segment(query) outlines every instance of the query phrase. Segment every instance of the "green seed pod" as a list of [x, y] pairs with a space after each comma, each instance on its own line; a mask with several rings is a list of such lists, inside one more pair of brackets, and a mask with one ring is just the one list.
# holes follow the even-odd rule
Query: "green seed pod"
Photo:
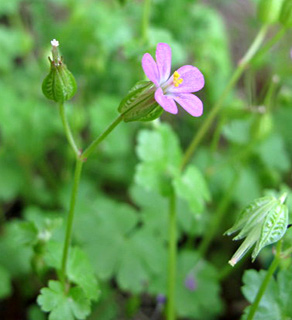
[[159, 106], [154, 98], [155, 87], [153, 86], [152, 82], [148, 81], [140, 81], [131, 89], [126, 97], [121, 101], [118, 111], [123, 114], [123, 118], [125, 122], [138, 121], [151, 121], [157, 118], [162, 114], [163, 110], [161, 106]]
[[283, 0], [260, 0], [258, 6], [257, 14], [260, 21], [265, 24], [273, 24], [279, 21], [279, 17], [280, 15], [283, 2]]
[[292, 0], [285, 0], [283, 4], [280, 16], [280, 21], [284, 26], [288, 28], [292, 27]]
[[51, 43], [53, 47], [52, 51], [53, 59], [52, 61], [49, 57], [49, 60], [51, 64], [51, 68], [49, 73], [44, 80], [42, 84], [42, 89], [43, 93], [48, 99], [53, 100], [57, 102], [63, 102], [72, 98], [76, 91], [77, 87], [75, 79], [71, 72], [69, 71], [64, 63], [62, 58], [59, 58], [58, 53], [57, 47], [59, 44], [55, 39]]

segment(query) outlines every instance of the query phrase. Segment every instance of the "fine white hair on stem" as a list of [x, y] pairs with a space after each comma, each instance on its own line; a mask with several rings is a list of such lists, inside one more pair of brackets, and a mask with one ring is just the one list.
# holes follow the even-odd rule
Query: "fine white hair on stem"
[[59, 41], [58, 41], [55, 39], [54, 38], [51, 42], [51, 45], [54, 47], [58, 47], [59, 45]]

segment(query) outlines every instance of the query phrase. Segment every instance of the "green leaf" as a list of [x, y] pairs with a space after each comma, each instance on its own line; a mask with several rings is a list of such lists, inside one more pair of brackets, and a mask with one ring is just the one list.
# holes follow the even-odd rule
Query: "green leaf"
[[204, 207], [206, 201], [210, 200], [210, 193], [206, 182], [203, 176], [200, 171], [196, 167], [192, 166], [188, 166], [188, 167], [183, 174], [176, 177], [174, 181], [174, 185], [176, 193], [182, 198], [187, 201], [191, 209], [194, 214], [203, 212]]
[[81, 288], [77, 287], [70, 288], [69, 292], [65, 293], [65, 291], [62, 285], [59, 281], [55, 281], [51, 280], [49, 283], [48, 288], [41, 289], [41, 293], [38, 297], [37, 302], [41, 306], [42, 310], [46, 312], [50, 312], [49, 320], [64, 320], [85, 319], [89, 315], [90, 311], [90, 303], [89, 299], [85, 296], [83, 291]]
[[137, 183], [148, 190], [152, 190], [164, 194], [168, 194], [170, 190], [170, 179], [174, 177], [178, 172], [182, 155], [177, 136], [172, 130], [171, 127], [165, 124], [161, 124], [154, 130], [141, 130], [138, 136], [138, 144], [136, 150], [138, 156], [140, 160], [140, 162], [136, 169], [135, 179]]
[[126, 204], [122, 204], [109, 199], [104, 196], [94, 200], [91, 207], [84, 211], [84, 208], [80, 211], [82, 214], [76, 216], [75, 233], [76, 237], [80, 242], [84, 243], [83, 247], [87, 254], [99, 278], [104, 279], [108, 279], [112, 277], [116, 271], [120, 262], [121, 256], [127, 242], [127, 235], [133, 231], [138, 222], [137, 212], [130, 206]]
[[260, 197], [261, 191], [261, 187], [259, 182], [259, 178], [257, 172], [253, 170], [249, 167], [243, 167], [240, 171], [239, 180], [235, 187], [234, 192], [234, 199], [241, 207], [246, 206], [246, 204], [250, 202], [254, 199], [258, 197]]
[[250, 128], [251, 124], [249, 119], [247, 120], [233, 120], [227, 124], [223, 127], [223, 134], [229, 141], [242, 145], [247, 144], [250, 140]]
[[21, 275], [27, 275], [31, 270], [31, 260], [33, 253], [32, 248], [18, 242], [17, 238], [18, 234], [18, 228], [14, 226], [18, 224], [17, 220], [5, 223], [0, 240], [0, 265], [4, 267], [9, 273], [13, 277], [17, 277]]
[[0, 265], [0, 299], [2, 299], [8, 297], [11, 293], [12, 289], [11, 285], [10, 276], [8, 272], [5, 268]]
[[[93, 268], [87, 256], [84, 251], [77, 247], [72, 247], [74, 248], [70, 248], [69, 255], [67, 271], [67, 275], [70, 281], [75, 284], [79, 286], [84, 292], [87, 298], [91, 300], [97, 300], [100, 294], [100, 290], [98, 284]], [[50, 241], [46, 247], [45, 260], [47, 264], [57, 270], [61, 269], [63, 243], [58, 242], [54, 241]]]
[[281, 135], [276, 134], [272, 135], [272, 136], [265, 140], [257, 146], [256, 151], [260, 158], [263, 164], [272, 169], [276, 169], [282, 172], [287, 172], [291, 167], [289, 155], [287, 152], [284, 140]]
[[38, 238], [38, 231], [34, 223], [26, 221], [20, 221], [14, 224], [15, 229], [16, 239], [15, 240], [19, 243], [25, 245], [33, 245], [37, 243]]
[[[222, 304], [220, 298], [220, 286], [217, 277], [217, 270], [210, 264], [202, 259], [192, 251], [186, 250], [179, 253], [177, 270], [178, 270], [176, 285], [176, 306], [178, 315], [183, 318], [205, 319], [204, 320], [217, 318], [217, 317], [222, 310]], [[194, 281], [194, 291], [185, 286], [186, 279], [191, 276]], [[209, 308], [211, 304], [213, 308]]]
[[95, 300], [99, 299], [100, 292], [95, 274], [86, 254], [79, 248], [72, 248], [70, 254], [68, 266], [68, 276], [70, 280], [74, 283], [78, 285], [82, 288], [86, 295], [88, 299]]
[[[272, 278], [259, 304], [259, 306], [254, 317], [254, 320], [272, 319], [279, 320], [283, 319], [278, 301], [278, 296], [279, 292], [274, 278]], [[268, 272], [263, 270], [259, 271], [253, 270], [248, 270], [244, 272], [243, 281], [244, 285], [242, 288], [242, 292], [246, 299], [251, 303], [253, 303], [260, 287], [267, 273]], [[245, 314], [242, 318], [242, 320], [246, 319], [249, 308], [245, 309]]]
[[[15, 160], [8, 155], [1, 154], [0, 159], [0, 200], [5, 201], [10, 201], [16, 197], [20, 191], [23, 185], [23, 175], [20, 167]], [[11, 126], [9, 126], [9, 127], [11, 131]]]
[[121, 255], [121, 259], [119, 268], [117, 272], [117, 279], [121, 288], [125, 290], [129, 290], [134, 293], [140, 293], [146, 290], [149, 283], [154, 275], [159, 275], [164, 272], [167, 260], [166, 251], [162, 241], [158, 239], [149, 231], [141, 229], [137, 231], [128, 239], [127, 246], [125, 246], [124, 251]]
[[284, 314], [288, 317], [292, 317], [292, 303], [291, 305], [292, 297], [292, 290], [291, 292], [292, 284], [292, 268], [290, 264], [290, 267], [286, 270], [281, 270], [278, 275], [277, 277], [277, 281], [279, 290], [279, 300], [283, 314]]

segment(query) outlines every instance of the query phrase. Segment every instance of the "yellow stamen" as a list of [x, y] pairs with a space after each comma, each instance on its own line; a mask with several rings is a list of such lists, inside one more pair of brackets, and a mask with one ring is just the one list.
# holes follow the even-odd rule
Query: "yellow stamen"
[[182, 77], [181, 79], [180, 76], [180, 75], [176, 70], [173, 75], [173, 83], [175, 87], [179, 87], [179, 86], [183, 81]]

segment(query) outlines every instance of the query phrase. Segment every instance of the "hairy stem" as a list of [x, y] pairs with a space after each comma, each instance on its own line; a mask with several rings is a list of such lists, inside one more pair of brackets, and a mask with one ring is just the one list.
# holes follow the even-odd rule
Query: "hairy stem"
[[65, 242], [64, 243], [62, 260], [61, 275], [61, 279], [63, 283], [64, 285], [65, 283], [66, 275], [68, 258], [69, 250], [70, 245], [72, 236], [73, 224], [74, 217], [75, 207], [80, 179], [81, 173], [82, 171], [83, 161], [79, 158], [76, 159], [76, 160], [73, 185], [71, 196], [69, 213], [66, 228]]
[[111, 133], [116, 126], [121, 122], [123, 118], [122, 114], [120, 114], [97, 138], [87, 147], [81, 156], [82, 160], [86, 160], [95, 149], [98, 145], [101, 142], [107, 137], [109, 133]]
[[85, 153], [81, 153], [78, 149], [74, 139], [68, 122], [66, 116], [64, 108], [64, 104], [60, 104], [60, 114], [64, 128], [67, 139], [73, 150], [76, 156], [76, 162], [75, 166], [73, 186], [71, 196], [69, 212], [67, 221], [65, 238], [63, 250], [60, 278], [66, 291], [66, 279], [69, 251], [72, 235], [75, 207], [77, 198], [80, 179], [82, 171], [83, 163], [90, 155], [98, 145], [101, 142], [107, 137], [122, 120], [122, 115], [119, 115], [89, 146], [84, 152]]
[[71, 130], [66, 116], [64, 103], [60, 103], [59, 108], [60, 115], [64, 129], [67, 139], [74, 152], [77, 158], [80, 154], [80, 152], [75, 141]]

